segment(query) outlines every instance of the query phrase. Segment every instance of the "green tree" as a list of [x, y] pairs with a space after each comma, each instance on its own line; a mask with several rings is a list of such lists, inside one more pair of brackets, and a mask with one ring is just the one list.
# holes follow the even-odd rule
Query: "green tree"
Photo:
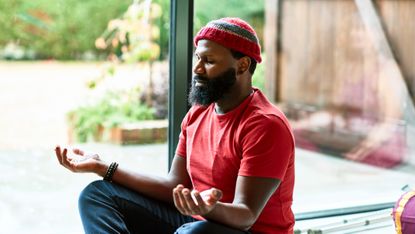
[[40, 0], [33, 1], [28, 0], [0, 0], [0, 32], [0, 47], [4, 47], [7, 43], [12, 42], [16, 43], [26, 49], [34, 50], [38, 58], [71, 59], [79, 59], [87, 52], [91, 52], [96, 54], [103, 53], [95, 49], [94, 42], [106, 27], [109, 20], [122, 14], [131, 2], [131, 0]]
[[151, 107], [152, 105], [153, 93], [153, 83], [152, 72], [154, 60], [155, 61], [160, 58], [160, 31], [159, 23], [162, 19], [162, 9], [161, 5], [151, 0], [134, 0], [125, 13], [120, 17], [109, 21], [107, 29], [104, 32], [96, 41], [96, 47], [102, 49], [112, 48], [113, 53], [111, 57], [113, 60], [132, 63], [143, 62], [149, 62], [149, 77], [148, 75], [149, 84], [146, 91], [146, 104]]

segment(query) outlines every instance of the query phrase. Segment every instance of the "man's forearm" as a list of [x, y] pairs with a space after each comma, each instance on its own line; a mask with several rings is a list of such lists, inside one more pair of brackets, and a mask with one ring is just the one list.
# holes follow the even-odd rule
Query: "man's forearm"
[[225, 203], [219, 202], [212, 211], [202, 217], [210, 220], [221, 223], [228, 226], [242, 230], [249, 230], [255, 222], [257, 218], [251, 210], [245, 205], [241, 204], [237, 204]]
[[[121, 165], [116, 170], [113, 175], [112, 180], [113, 182], [153, 198], [167, 202], [171, 203], [173, 202], [172, 195], [172, 190], [176, 184], [173, 180], [167, 177], [161, 177], [152, 175], [150, 176], [143, 173], [130, 172], [130, 171], [123, 169]], [[97, 166], [95, 173], [103, 178], [109, 165], [103, 164]]]

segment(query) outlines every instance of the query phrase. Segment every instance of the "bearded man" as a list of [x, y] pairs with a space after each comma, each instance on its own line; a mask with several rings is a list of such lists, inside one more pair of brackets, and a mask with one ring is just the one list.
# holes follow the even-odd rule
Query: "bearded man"
[[[182, 122], [180, 138], [170, 172], [165, 179], [125, 170], [115, 162], [109, 164], [100, 159], [97, 154], [82, 161], [75, 161], [68, 157], [66, 148], [56, 147], [56, 156], [62, 165], [75, 172], [94, 172], [105, 179], [93, 182], [84, 189], [79, 198], [79, 208], [84, 228], [86, 233], [226, 233], [293, 233], [294, 217], [291, 208], [294, 183], [294, 138], [287, 119], [279, 109], [270, 103], [260, 90], [252, 86], [252, 77], [257, 64], [261, 62], [260, 45], [254, 29], [246, 22], [238, 18], [223, 18], [210, 22], [199, 31], [194, 39], [196, 59], [193, 70], [194, 75], [189, 100], [192, 106]], [[86, 157], [82, 150], [76, 149], [73, 153]]]

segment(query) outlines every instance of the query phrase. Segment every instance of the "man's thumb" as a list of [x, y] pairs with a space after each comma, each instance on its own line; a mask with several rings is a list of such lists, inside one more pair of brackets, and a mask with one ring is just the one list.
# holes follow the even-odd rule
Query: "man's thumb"
[[211, 193], [216, 200], [220, 200], [222, 197], [222, 191], [218, 189], [214, 188], [212, 188], [212, 192]]

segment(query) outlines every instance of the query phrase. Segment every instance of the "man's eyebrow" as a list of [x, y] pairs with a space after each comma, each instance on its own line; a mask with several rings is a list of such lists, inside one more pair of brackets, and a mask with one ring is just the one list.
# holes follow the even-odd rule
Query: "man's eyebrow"
[[213, 57], [215, 56], [207, 51], [196, 51], [195, 50], [194, 55], [206, 57]]

